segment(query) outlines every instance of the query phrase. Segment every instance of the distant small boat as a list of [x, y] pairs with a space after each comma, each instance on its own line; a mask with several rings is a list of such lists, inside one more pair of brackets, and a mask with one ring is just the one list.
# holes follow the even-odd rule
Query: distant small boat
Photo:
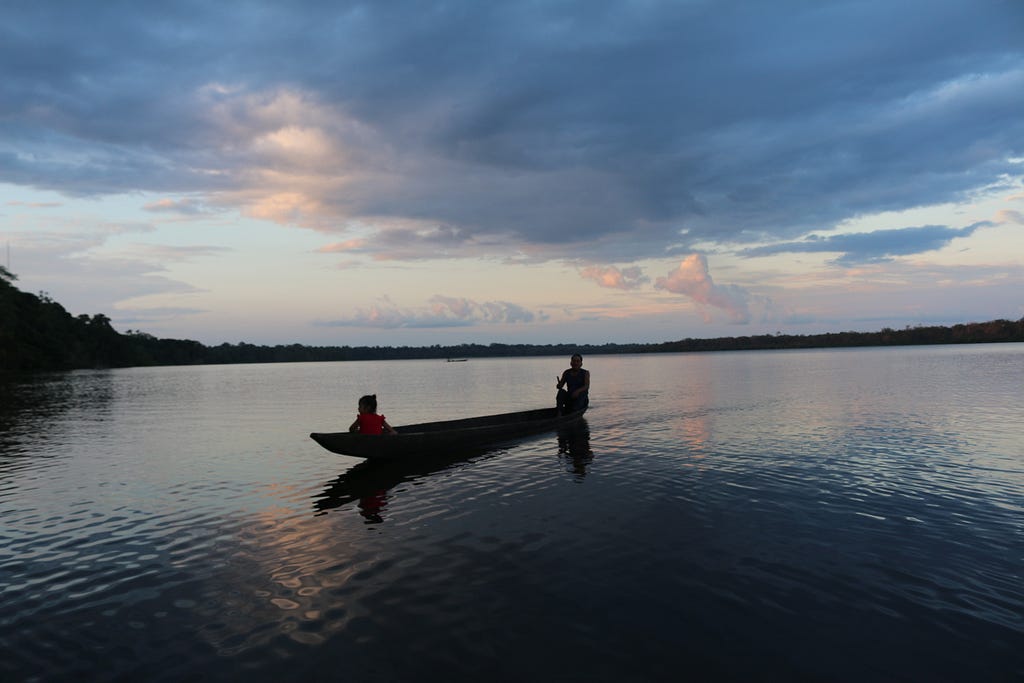
[[397, 434], [371, 435], [349, 432], [311, 433], [310, 437], [324, 448], [335, 453], [370, 459], [386, 460], [496, 444], [529, 435], [550, 431], [573, 424], [581, 419], [587, 408], [562, 415], [555, 407], [494, 415], [401, 426], [396, 426]]
[[447, 362], [451, 363], [452, 362], [465, 362], [469, 359], [465, 358], [449, 358], [448, 357]]

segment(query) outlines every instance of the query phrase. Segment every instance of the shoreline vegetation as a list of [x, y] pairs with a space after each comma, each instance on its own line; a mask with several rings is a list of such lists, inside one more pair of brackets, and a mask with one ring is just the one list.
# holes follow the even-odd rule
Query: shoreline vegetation
[[585, 355], [763, 350], [979, 343], [1024, 342], [1024, 317], [1016, 321], [1002, 319], [949, 326], [908, 326], [901, 330], [886, 328], [876, 332], [842, 332], [805, 335], [775, 334], [699, 339], [693, 338], [657, 343], [555, 344], [465, 344], [416, 347], [402, 346], [307, 346], [302, 344], [259, 346], [243, 342], [208, 346], [192, 340], [162, 339], [141, 331], [116, 332], [105, 314], [73, 316], [45, 293], [34, 295], [20, 291], [13, 283], [16, 276], [0, 265], [0, 374], [96, 368], [172, 365], [423, 359], [435, 359], [564, 355], [578, 352]]

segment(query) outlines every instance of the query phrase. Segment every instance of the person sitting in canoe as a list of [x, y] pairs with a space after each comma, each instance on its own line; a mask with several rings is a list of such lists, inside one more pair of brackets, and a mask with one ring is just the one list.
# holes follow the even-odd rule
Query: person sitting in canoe
[[362, 396], [358, 402], [358, 414], [356, 419], [349, 428], [349, 432], [356, 432], [364, 434], [379, 435], [383, 433], [396, 434], [397, 432], [392, 426], [387, 423], [385, 416], [377, 414], [377, 399], [375, 394]]
[[564, 414], [587, 408], [589, 401], [590, 372], [581, 368], [583, 361], [581, 354], [574, 354], [571, 358], [570, 365], [571, 367], [563, 372], [556, 385], [558, 392], [556, 400], [560, 413]]

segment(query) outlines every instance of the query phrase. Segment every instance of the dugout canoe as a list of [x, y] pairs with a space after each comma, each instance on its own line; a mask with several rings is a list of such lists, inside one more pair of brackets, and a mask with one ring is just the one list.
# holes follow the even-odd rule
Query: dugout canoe
[[311, 433], [310, 437], [327, 450], [339, 454], [371, 459], [386, 460], [424, 454], [435, 454], [457, 449], [487, 446], [557, 429], [574, 424], [582, 418], [586, 408], [567, 414], [560, 414], [557, 408], [544, 408], [494, 415], [409, 425], [396, 425], [397, 434], [371, 435], [347, 432]]

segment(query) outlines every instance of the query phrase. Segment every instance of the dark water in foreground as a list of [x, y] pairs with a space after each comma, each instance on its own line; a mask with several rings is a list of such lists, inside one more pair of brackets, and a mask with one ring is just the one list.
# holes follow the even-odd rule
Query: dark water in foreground
[[321, 450], [306, 434], [348, 426], [359, 394], [377, 392], [392, 425], [548, 405], [554, 398], [554, 378], [568, 358], [158, 368], [69, 373], [0, 387], [0, 680], [349, 680], [354, 681], [559, 680], [1021, 681], [1024, 670], [1024, 344], [990, 346], [586, 358], [595, 386], [583, 429], [537, 437], [491, 452], [451, 453], [447, 459], [381, 468]]

